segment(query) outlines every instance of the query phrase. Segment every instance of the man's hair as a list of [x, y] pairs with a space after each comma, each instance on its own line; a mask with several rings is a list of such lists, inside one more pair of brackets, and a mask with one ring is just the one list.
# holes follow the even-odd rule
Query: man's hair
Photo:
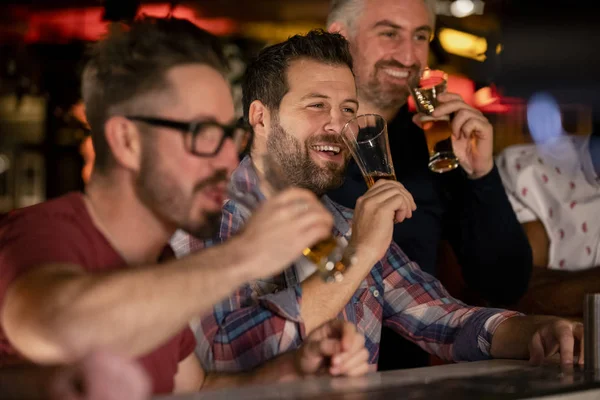
[[[331, 0], [330, 9], [327, 20], [327, 27], [331, 26], [332, 23], [337, 22], [343, 23], [351, 33], [354, 33], [356, 18], [361, 15], [361, 11], [365, 4], [365, 2], [370, 0]], [[423, 0], [429, 13], [432, 26], [432, 29], [435, 25], [436, 11], [436, 0]]]
[[89, 60], [84, 70], [82, 80], [82, 95], [86, 109], [86, 115], [92, 131], [92, 139], [96, 155], [94, 169], [104, 172], [115, 162], [104, 133], [104, 125], [111, 116], [148, 111], [148, 95], [153, 92], [169, 89], [166, 79], [166, 72], [173, 67], [188, 64], [204, 64], [224, 74], [227, 66], [218, 38], [184, 19], [143, 17], [125, 28], [112, 28], [108, 36], [93, 46]]
[[307, 59], [335, 66], [347, 66], [352, 72], [352, 57], [350, 53], [347, 40], [340, 34], [327, 32], [321, 29], [313, 29], [305, 35], [296, 35], [283, 42], [267, 47], [260, 51], [258, 55], [248, 66], [242, 83], [244, 120], [249, 123], [249, 111], [251, 103], [256, 100], [260, 101], [271, 110], [278, 110], [280, 102], [289, 89], [287, 78], [287, 69], [294, 60]]
[[328, 27], [335, 22], [340, 22], [346, 26], [348, 30], [353, 31], [354, 29], [354, 23], [357, 16], [360, 15], [361, 10], [364, 5], [364, 0], [332, 0], [331, 3], [326, 26]]

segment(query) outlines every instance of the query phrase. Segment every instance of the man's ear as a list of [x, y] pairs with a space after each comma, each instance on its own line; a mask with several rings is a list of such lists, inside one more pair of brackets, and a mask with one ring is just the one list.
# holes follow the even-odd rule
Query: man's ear
[[271, 120], [270, 111], [260, 100], [256, 100], [251, 103], [249, 110], [249, 122], [253, 129], [256, 138], [260, 138], [266, 140], [267, 136], [270, 131], [270, 122]]
[[329, 25], [328, 30], [331, 33], [339, 33], [347, 39], [348, 39], [348, 30], [345, 24], [342, 23], [338, 21], [335, 21]]
[[141, 162], [142, 152], [141, 138], [140, 133], [135, 124], [126, 118], [119, 116], [114, 116], [106, 121], [104, 127], [104, 133], [111, 152], [117, 164], [127, 169], [139, 171]]

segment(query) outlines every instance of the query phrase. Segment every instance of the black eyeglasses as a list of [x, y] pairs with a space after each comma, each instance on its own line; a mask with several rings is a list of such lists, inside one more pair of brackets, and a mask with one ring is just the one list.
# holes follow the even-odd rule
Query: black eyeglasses
[[187, 150], [194, 155], [202, 157], [212, 157], [219, 153], [226, 139], [231, 138], [239, 155], [248, 151], [251, 145], [253, 135], [251, 127], [247, 124], [243, 123], [241, 119], [235, 123], [230, 125], [224, 125], [212, 120], [202, 121], [183, 122], [165, 119], [137, 116], [125, 116], [129, 120], [142, 122], [150, 125], [170, 128], [184, 133], [184, 140]]

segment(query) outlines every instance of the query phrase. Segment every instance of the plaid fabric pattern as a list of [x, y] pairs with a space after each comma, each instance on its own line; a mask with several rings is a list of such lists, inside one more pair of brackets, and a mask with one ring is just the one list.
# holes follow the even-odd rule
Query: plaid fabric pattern
[[[372, 269], [338, 317], [354, 323], [365, 336], [371, 364], [377, 364], [382, 323], [430, 352], [445, 360], [462, 361], [475, 361], [489, 358], [492, 335], [497, 327], [508, 318], [521, 314], [506, 310], [471, 307], [450, 296], [438, 280], [420, 270], [417, 264], [411, 262], [398, 246], [392, 243], [386, 255]], [[305, 337], [305, 329], [300, 313], [302, 294], [301, 282], [315, 269], [300, 259], [281, 274], [270, 279], [251, 282], [237, 289], [229, 298], [215, 306], [212, 314], [203, 317], [195, 332], [198, 344], [195, 351], [207, 371], [243, 371], [254, 367], [282, 353], [299, 347]], [[171, 243], [178, 257], [224, 241], [241, 229], [251, 213], [233, 200], [228, 200], [223, 208], [219, 237], [209, 241], [200, 241], [180, 231]], [[259, 200], [264, 199], [258, 188], [258, 179], [250, 160], [247, 156], [234, 173], [230, 184]], [[353, 212], [324, 197], [322, 201], [334, 216], [336, 234], [349, 236]], [[285, 245], [283, 241], [275, 245]]]

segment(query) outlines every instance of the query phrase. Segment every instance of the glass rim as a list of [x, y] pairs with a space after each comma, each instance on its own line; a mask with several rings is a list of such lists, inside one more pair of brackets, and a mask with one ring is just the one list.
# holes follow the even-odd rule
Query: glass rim
[[[416, 86], [411, 86], [410, 89], [413, 90], [425, 90], [440, 85], [442, 82], [432, 85], [426, 86], [422, 86], [422, 81], [433, 78], [438, 78], [442, 79], [443, 83], [448, 83], [449, 76], [447, 72], [443, 70], [439, 69], [435, 69], [425, 68], [419, 76], [419, 80]], [[427, 71], [432, 75], [426, 78], [424, 76]]]
[[382, 129], [382, 132], [385, 128], [385, 124], [386, 126], [387, 122], [384, 117], [379, 114], [373, 113], [365, 113], [367, 114], [363, 114], [357, 115], [345, 123], [340, 132], [340, 134], [345, 137], [344, 133], [349, 125], [354, 121], [357, 120], [362, 117], [367, 117], [371, 116], [383, 120], [384, 125], [384, 129]]
[[432, 68], [426, 67], [428, 68], [424, 68], [419, 75], [421, 77], [427, 72], [434, 73], [439, 74], [437, 73], [444, 75], [444, 76], [448, 76], [448, 74], [445, 70]]

